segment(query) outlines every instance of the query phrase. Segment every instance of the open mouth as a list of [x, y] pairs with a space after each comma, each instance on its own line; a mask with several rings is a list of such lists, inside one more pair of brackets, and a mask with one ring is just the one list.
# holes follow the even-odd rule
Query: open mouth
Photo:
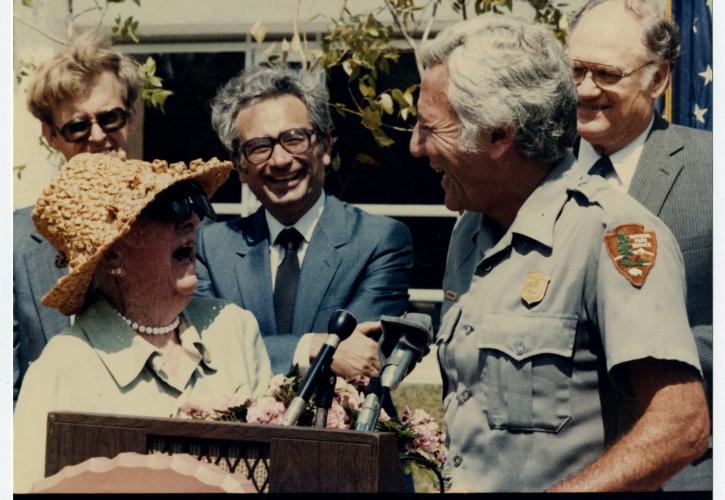
[[269, 183], [276, 184], [285, 184], [297, 180], [305, 176], [307, 170], [303, 168], [296, 171], [285, 176], [278, 176], [274, 177], [268, 176], [267, 179]]
[[193, 242], [190, 242], [183, 245], [178, 248], [173, 252], [172, 256], [176, 261], [181, 262], [189, 262], [193, 263], [195, 256], [195, 247]]

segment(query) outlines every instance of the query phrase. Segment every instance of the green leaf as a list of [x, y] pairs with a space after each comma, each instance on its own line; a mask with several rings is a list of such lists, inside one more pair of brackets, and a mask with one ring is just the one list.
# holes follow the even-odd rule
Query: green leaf
[[373, 136], [378, 144], [382, 147], [388, 147], [396, 143], [395, 141], [388, 136], [379, 128], [372, 130]]
[[368, 165], [377, 165], [378, 163], [376, 159], [369, 155], [362, 153], [360, 153], [356, 155], [356, 161], [363, 164]]
[[148, 74], [155, 74], [156, 70], [156, 64], [155, 59], [149, 56], [146, 61], [145, 64]]
[[339, 170], [341, 166], [341, 159], [339, 153], [336, 153], [332, 161], [331, 166], [333, 170], [338, 171], [340, 171]]
[[378, 99], [382, 107], [383, 111], [387, 114], [392, 114], [394, 111], [394, 106], [392, 97], [387, 93], [381, 93]]
[[364, 126], [372, 131], [379, 128], [382, 121], [380, 112], [373, 109], [369, 107], [367, 107], [362, 110], [362, 123]]
[[17, 165], [13, 166], [13, 169], [16, 175], [18, 180], [21, 180], [22, 176], [22, 172], [26, 169], [27, 165], [25, 164], [20, 164], [22, 165]]
[[392, 92], [391, 93], [393, 98], [401, 107], [409, 105], [408, 104], [406, 100], [405, 100], [403, 92], [399, 89], [395, 88], [390, 91]]
[[367, 98], [375, 96], [375, 88], [372, 86], [367, 84], [367, 79], [363, 78], [358, 81], [358, 87], [361, 94], [362, 95]]

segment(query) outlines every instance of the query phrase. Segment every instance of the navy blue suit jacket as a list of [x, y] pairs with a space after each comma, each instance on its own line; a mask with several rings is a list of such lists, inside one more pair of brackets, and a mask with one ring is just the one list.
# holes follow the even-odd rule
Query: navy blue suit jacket
[[328, 195], [323, 212], [313, 234], [302, 263], [294, 309], [292, 334], [278, 336], [275, 321], [269, 247], [269, 232], [262, 208], [250, 216], [208, 225], [200, 230], [197, 246], [197, 272], [199, 280], [197, 295], [218, 297], [231, 301], [252, 312], [258, 321], [271, 360], [273, 373], [286, 373], [290, 367], [297, 342], [302, 335], [309, 332], [326, 332], [329, 318], [336, 308], [346, 308], [360, 321], [377, 320], [382, 314], [401, 315], [407, 307], [409, 282], [412, 265], [412, 245], [410, 233], [404, 224], [386, 217], [371, 215]]
[[69, 319], [56, 310], [42, 305], [41, 297], [48, 292], [60, 277], [67, 273], [67, 269], [56, 268], [55, 261], [57, 251], [43, 238], [37, 232], [31, 218], [32, 206], [16, 210], [13, 215], [13, 402], [17, 399], [23, 376], [30, 362], [38, 358], [43, 348], [50, 338], [70, 325]]

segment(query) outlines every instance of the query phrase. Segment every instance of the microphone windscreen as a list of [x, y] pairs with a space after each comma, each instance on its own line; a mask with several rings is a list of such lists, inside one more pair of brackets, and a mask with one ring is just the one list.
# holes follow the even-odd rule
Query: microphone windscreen
[[337, 335], [341, 341], [349, 337], [353, 332], [357, 326], [357, 322], [354, 316], [349, 312], [343, 309], [337, 309], [331, 316], [328, 323], [328, 333]]
[[417, 352], [422, 355], [426, 354], [429, 349], [429, 345], [434, 341], [434, 335], [431, 316], [420, 313], [406, 313], [399, 317], [395, 316], [384, 315], [380, 318], [382, 330], [382, 336], [379, 342], [381, 355], [387, 359], [392, 353], [395, 348], [401, 341]]

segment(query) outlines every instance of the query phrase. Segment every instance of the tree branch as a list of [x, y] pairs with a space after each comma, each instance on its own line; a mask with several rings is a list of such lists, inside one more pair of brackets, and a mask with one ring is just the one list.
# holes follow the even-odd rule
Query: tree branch
[[428, 38], [434, 21], [437, 14], [438, 7], [440, 3], [440, 0], [433, 0], [433, 6], [431, 16], [428, 21], [422, 36], [421, 41], [425, 42]]
[[411, 48], [413, 52], [415, 59], [416, 65], [419, 75], [421, 81], [423, 77], [423, 68], [419, 60], [417, 50], [417, 46], [415, 40], [410, 36], [405, 28], [402, 23], [397, 13], [392, 5], [389, 0], [384, 0], [385, 4], [393, 19], [395, 24], [398, 28], [405, 39]]
[[99, 6], [97, 5], [94, 7], [90, 7], [82, 11], [72, 15], [70, 18], [72, 20], [77, 18], [89, 12], [96, 10], [100, 10], [103, 9]]
[[65, 45], [69, 44], [69, 40], [63, 40], [55, 37], [51, 35], [46, 32], [41, 28], [13, 14], [13, 19], [28, 27], [32, 29], [49, 39], [55, 42]]
[[301, 0], [295, 0], [295, 12], [293, 20], [293, 39], [297, 39], [297, 51], [300, 57], [303, 71], [307, 70], [308, 65], [306, 56], [304, 51], [302, 47], [302, 41], [299, 32], [299, 17], [301, 4]]

